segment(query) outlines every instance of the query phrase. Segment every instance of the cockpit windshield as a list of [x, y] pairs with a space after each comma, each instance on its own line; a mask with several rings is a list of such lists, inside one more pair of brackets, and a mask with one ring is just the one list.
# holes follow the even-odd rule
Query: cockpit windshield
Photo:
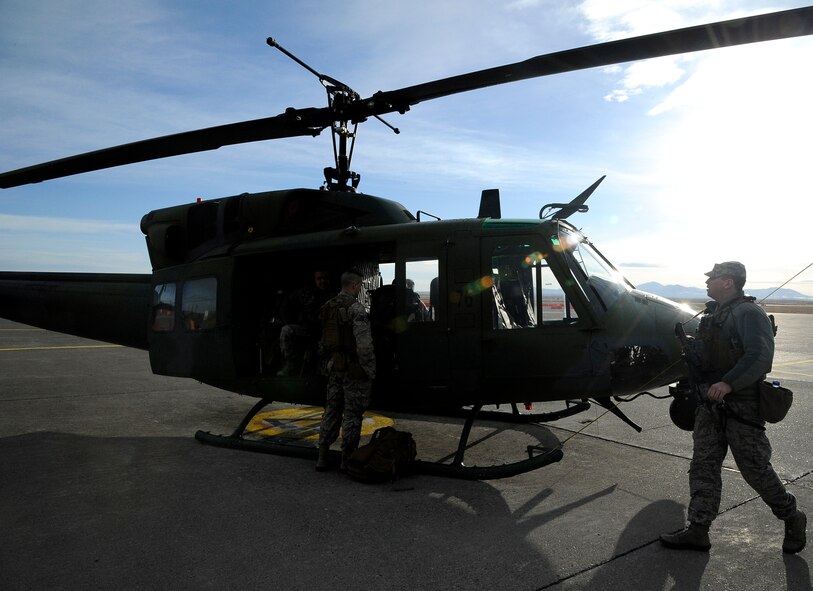
[[601, 307], [605, 311], [611, 307], [619, 297], [630, 290], [630, 286], [619, 272], [593, 247], [591, 243], [580, 234], [560, 225], [558, 237], [553, 237], [554, 247], [558, 245], [561, 250], [573, 256], [567, 258], [575, 276], [584, 283], [589, 296], [595, 295]]

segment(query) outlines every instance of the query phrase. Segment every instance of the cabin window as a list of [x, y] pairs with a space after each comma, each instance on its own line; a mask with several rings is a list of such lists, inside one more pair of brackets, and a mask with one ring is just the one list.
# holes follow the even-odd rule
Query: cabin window
[[493, 299], [493, 329], [506, 329], [533, 328], [542, 325], [557, 324], [574, 322], [577, 316], [564, 291], [551, 270], [544, 254], [528, 243], [496, 246], [492, 254], [491, 288]]
[[[398, 317], [396, 324], [401, 323], [432, 322], [437, 320], [437, 311], [439, 262], [437, 258], [408, 259], [404, 264], [405, 281], [396, 280], [396, 263], [382, 263], [378, 264], [379, 286], [374, 297], [376, 314], [395, 319], [395, 303], [397, 298], [404, 302], [404, 313]], [[406, 328], [405, 323], [400, 329]]]
[[211, 329], [216, 326], [217, 294], [217, 279], [212, 277], [185, 281], [183, 288], [181, 306], [182, 323], [185, 329], [191, 331], [197, 331]]
[[175, 317], [175, 307], [176, 287], [175, 283], [166, 283], [154, 285], [153, 295], [152, 330], [155, 332], [169, 332], [173, 330]]
[[439, 262], [435, 257], [427, 259], [406, 260], [405, 270], [406, 280], [406, 313], [408, 322], [422, 322], [433, 321], [437, 320], [436, 308], [437, 302], [432, 300], [433, 291], [437, 290]]
[[395, 263], [379, 263], [378, 269], [379, 277], [379, 283], [378, 287], [393, 284], [395, 279]]

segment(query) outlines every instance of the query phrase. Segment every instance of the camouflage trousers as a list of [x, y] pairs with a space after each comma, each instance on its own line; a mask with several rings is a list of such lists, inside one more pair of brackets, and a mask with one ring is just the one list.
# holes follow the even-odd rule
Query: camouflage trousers
[[338, 438], [340, 426], [342, 431], [342, 438], [341, 449], [349, 452], [357, 448], [360, 440], [363, 415], [369, 405], [372, 387], [372, 381], [368, 379], [353, 379], [345, 372], [331, 371], [328, 377], [326, 404], [320, 427], [319, 445], [331, 445]]
[[777, 518], [785, 520], [796, 512], [796, 498], [787, 491], [770, 463], [772, 448], [765, 432], [755, 425], [765, 425], [759, 416], [757, 399], [733, 400], [726, 405], [740, 418], [756, 424], [750, 425], [731, 416], [722, 405], [707, 403], [698, 407], [693, 432], [693, 455], [689, 471], [690, 491], [691, 497], [688, 510], [688, 521], [702, 525], [709, 526], [719, 513], [722, 485], [721, 469], [729, 447], [738, 468], [746, 482], [758, 493]]

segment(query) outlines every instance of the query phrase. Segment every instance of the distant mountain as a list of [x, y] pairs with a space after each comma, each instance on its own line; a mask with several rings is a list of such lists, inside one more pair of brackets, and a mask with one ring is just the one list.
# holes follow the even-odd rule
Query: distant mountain
[[706, 293], [705, 289], [689, 287], [673, 284], [669, 285], [665, 285], [655, 282], [650, 282], [635, 286], [640, 290], [674, 300], [683, 299], [708, 299]]
[[[680, 285], [665, 285], [655, 282], [649, 282], [637, 286], [638, 289], [673, 300], [681, 300], [685, 299], [698, 300], [704, 300], [708, 299], [705, 288], [700, 288], [688, 287]], [[813, 297], [801, 293], [791, 289], [787, 289], [783, 288], [778, 290], [769, 297], [767, 301], [800, 301], [813, 302]], [[775, 288], [760, 289], [750, 290], [746, 288], [746, 295], [755, 296], [759, 301], [773, 292]]]

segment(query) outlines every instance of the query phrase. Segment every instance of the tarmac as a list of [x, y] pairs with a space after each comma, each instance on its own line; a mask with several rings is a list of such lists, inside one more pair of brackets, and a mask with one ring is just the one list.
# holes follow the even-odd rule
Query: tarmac
[[[501, 480], [471, 481], [419, 475], [380, 485], [360, 484], [334, 471], [318, 474], [308, 460], [207, 446], [193, 439], [196, 429], [229, 434], [255, 401], [185, 380], [152, 375], [147, 352], [113, 346], [0, 320], [0, 589], [220, 589], [531, 590], [618, 589], [810, 590], [811, 545], [796, 556], [781, 553], [783, 526], [742, 479], [729, 455], [726, 463], [721, 511], [711, 530], [711, 552], [674, 551], [660, 546], [658, 536], [684, 527], [692, 435], [673, 426], [668, 417], [668, 400], [641, 397], [621, 408], [645, 430], [639, 434], [599, 407], [552, 424], [515, 426], [486, 422], [475, 423], [466, 457], [467, 465], [521, 460], [529, 443], [562, 444], [563, 460], [532, 472]], [[813, 480], [808, 420], [813, 409], [813, 314], [778, 314], [777, 354], [772, 375], [796, 393], [788, 419], [767, 429], [774, 449], [773, 465], [808, 514], [813, 517]], [[369, 413], [364, 431], [389, 422], [414, 434], [420, 458], [450, 461], [464, 422], [454, 418]], [[260, 419], [263, 426], [280, 429], [297, 444], [310, 446], [319, 412], [276, 403]], [[553, 402], [540, 410], [555, 410], [563, 405]]]

